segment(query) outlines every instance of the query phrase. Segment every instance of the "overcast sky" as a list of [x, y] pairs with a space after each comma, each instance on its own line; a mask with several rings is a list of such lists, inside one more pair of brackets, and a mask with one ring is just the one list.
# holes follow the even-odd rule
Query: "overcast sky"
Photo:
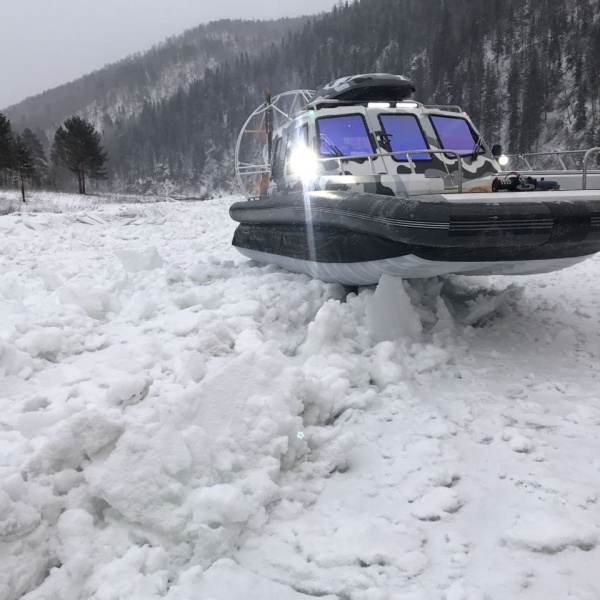
[[317, 13], [332, 8], [337, 0], [0, 0], [0, 110], [27, 97], [69, 81], [140, 50], [144, 50], [168, 37], [199, 24], [222, 18], [264, 19]]

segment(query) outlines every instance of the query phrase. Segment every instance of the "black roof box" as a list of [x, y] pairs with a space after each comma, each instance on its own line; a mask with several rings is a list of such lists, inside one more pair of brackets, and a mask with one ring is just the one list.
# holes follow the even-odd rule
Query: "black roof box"
[[410, 80], [403, 76], [384, 73], [374, 73], [356, 75], [335, 80], [318, 88], [310, 100], [309, 105], [326, 101], [336, 101], [340, 103], [355, 103], [385, 101], [401, 101], [410, 97], [416, 89]]

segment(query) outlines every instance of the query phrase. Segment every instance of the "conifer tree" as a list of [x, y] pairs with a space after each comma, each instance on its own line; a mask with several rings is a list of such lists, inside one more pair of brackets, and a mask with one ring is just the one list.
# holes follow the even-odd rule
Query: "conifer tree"
[[29, 150], [33, 161], [35, 174], [32, 177], [35, 184], [39, 186], [43, 180], [45, 180], [48, 174], [48, 166], [45, 152], [41, 142], [36, 134], [29, 129], [25, 129], [22, 135], [22, 139]]
[[8, 170], [10, 169], [12, 162], [12, 131], [11, 124], [4, 114], [0, 113], [0, 184], [5, 183], [8, 176]]
[[540, 135], [542, 127], [542, 119], [545, 102], [545, 93], [544, 84], [541, 71], [539, 65], [539, 57], [537, 51], [533, 50], [531, 53], [527, 76], [524, 83], [523, 106], [521, 128], [521, 141], [520, 146], [523, 151], [533, 151]]
[[25, 180], [34, 178], [36, 173], [35, 168], [35, 163], [34, 158], [28, 146], [22, 137], [17, 135], [12, 144], [12, 170], [18, 174], [20, 180], [22, 197], [23, 202], [26, 202], [25, 191]]
[[101, 136], [92, 124], [79, 117], [75, 116], [65, 121], [63, 125], [56, 132], [51, 154], [52, 161], [57, 165], [62, 165], [76, 175], [80, 194], [86, 194], [86, 178], [100, 180], [106, 178], [107, 174], [104, 166], [107, 160], [107, 154], [101, 145]]
[[511, 64], [507, 85], [509, 126], [509, 140], [508, 144], [509, 150], [518, 151], [521, 145], [521, 132], [520, 128], [521, 124], [521, 89], [522, 83], [521, 72], [518, 59], [515, 55]]
[[575, 103], [574, 112], [575, 120], [574, 129], [577, 131], [584, 131], [587, 123], [587, 113], [586, 102], [587, 96], [585, 83], [583, 75], [584, 69], [582, 58], [578, 57], [575, 62], [574, 81], [574, 87]]

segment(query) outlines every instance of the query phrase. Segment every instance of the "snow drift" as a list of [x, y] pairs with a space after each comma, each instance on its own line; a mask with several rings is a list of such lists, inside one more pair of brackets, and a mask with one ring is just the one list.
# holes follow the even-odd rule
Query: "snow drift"
[[0, 219], [0, 523], [0, 599], [141, 599], [288, 600], [316, 597], [341, 600], [560, 598], [594, 598], [598, 591], [600, 455], [599, 333], [600, 261], [593, 260], [558, 274], [521, 278], [440, 278], [406, 282], [386, 276], [376, 288], [347, 289], [246, 261], [228, 246], [234, 226], [226, 217], [231, 198], [198, 204], [136, 205], [134, 217], [111, 205], [88, 213], [9, 215]]

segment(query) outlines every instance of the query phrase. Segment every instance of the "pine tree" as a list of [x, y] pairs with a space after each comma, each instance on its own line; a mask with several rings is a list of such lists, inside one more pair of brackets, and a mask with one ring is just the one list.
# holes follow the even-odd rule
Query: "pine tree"
[[544, 84], [541, 71], [539, 67], [539, 59], [537, 51], [533, 50], [531, 54], [527, 76], [524, 83], [524, 91], [523, 106], [521, 126], [521, 142], [520, 146], [523, 151], [533, 151], [540, 135], [542, 127], [542, 122], [543, 110], [545, 105]]
[[587, 122], [587, 110], [586, 106], [587, 92], [584, 78], [583, 76], [584, 68], [582, 58], [578, 57], [575, 62], [574, 85], [575, 104], [574, 111], [575, 120], [574, 129], [579, 132], [581, 132], [585, 130]]
[[521, 144], [521, 90], [522, 80], [518, 56], [514, 56], [510, 69], [507, 86], [509, 126], [508, 132], [509, 136], [509, 142], [508, 146], [510, 151], [519, 151]]
[[12, 154], [12, 169], [19, 177], [21, 185], [22, 201], [26, 202], [25, 191], [25, 180], [34, 178], [36, 174], [35, 165], [35, 160], [28, 146], [22, 137], [17, 135], [12, 144], [13, 149]]
[[104, 166], [107, 160], [107, 154], [101, 145], [101, 136], [92, 124], [79, 117], [75, 116], [65, 121], [63, 125], [56, 132], [51, 154], [52, 161], [57, 165], [64, 166], [77, 176], [80, 194], [86, 194], [86, 178], [100, 180], [107, 177]]
[[4, 114], [0, 113], [0, 184], [4, 183], [5, 185], [8, 177], [8, 172], [12, 164], [12, 131], [11, 124]]
[[483, 79], [482, 114], [479, 123], [483, 134], [490, 144], [500, 143], [502, 130], [502, 124], [504, 117], [501, 100], [501, 93], [498, 87], [498, 68], [497, 67], [486, 67]]
[[48, 174], [48, 166], [45, 152], [41, 142], [36, 134], [29, 129], [25, 129], [22, 135], [22, 140], [28, 148], [33, 160], [35, 173], [32, 177], [34, 183], [39, 187], [43, 180], [45, 180]]

